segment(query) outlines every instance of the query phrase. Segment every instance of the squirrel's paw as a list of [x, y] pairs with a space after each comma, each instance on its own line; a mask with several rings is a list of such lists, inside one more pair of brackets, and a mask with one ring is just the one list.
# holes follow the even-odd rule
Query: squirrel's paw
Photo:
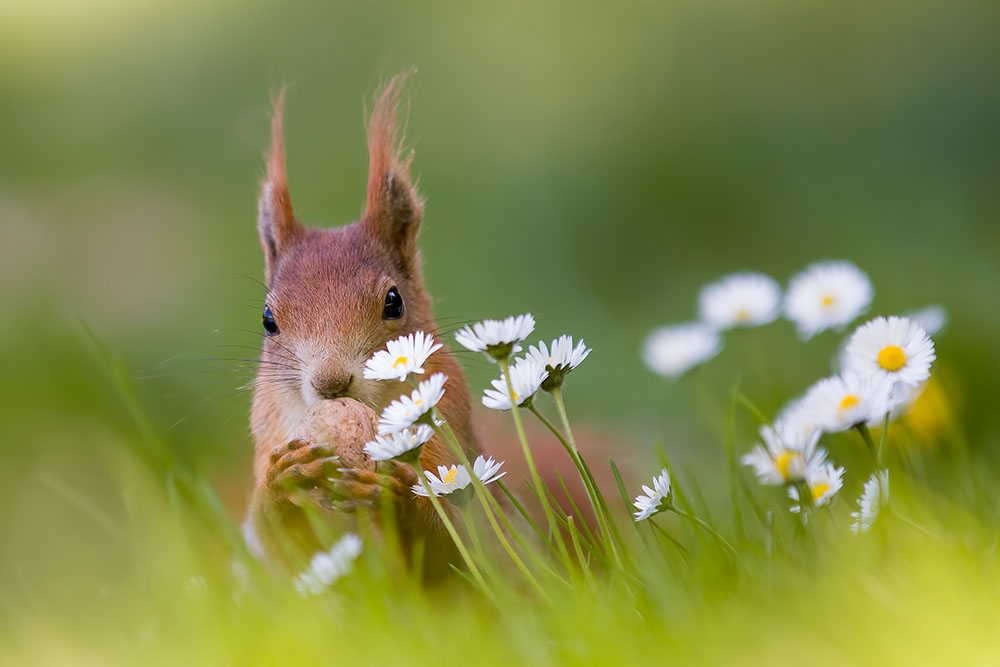
[[274, 448], [271, 454], [265, 481], [269, 490], [275, 495], [286, 498], [294, 504], [300, 506], [309, 505], [332, 509], [336, 499], [334, 495], [324, 484], [337, 470], [342, 464], [333, 447], [327, 443], [312, 444], [300, 439], [295, 439], [284, 445]]
[[417, 475], [410, 466], [394, 461], [387, 461], [380, 463], [378, 472], [357, 468], [339, 468], [325, 483], [325, 487], [334, 495], [333, 508], [348, 513], [355, 512], [361, 509], [375, 509], [383, 502], [391, 502], [398, 510], [412, 504], [414, 496], [412, 486], [418, 483]]

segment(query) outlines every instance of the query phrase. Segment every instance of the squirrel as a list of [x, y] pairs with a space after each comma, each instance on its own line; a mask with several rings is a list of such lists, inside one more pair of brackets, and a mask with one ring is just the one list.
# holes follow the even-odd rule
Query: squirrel
[[[409, 388], [403, 383], [364, 379], [362, 371], [367, 359], [390, 340], [420, 330], [430, 333], [437, 331], [422, 273], [417, 240], [425, 205], [410, 175], [412, 153], [402, 155], [398, 108], [406, 74], [393, 77], [377, 94], [366, 124], [369, 165], [365, 206], [358, 221], [335, 228], [304, 227], [294, 215], [287, 182], [283, 131], [284, 91], [274, 101], [269, 152], [258, 204], [258, 229], [264, 256], [267, 293], [262, 319], [265, 334], [251, 409], [251, 429], [255, 444], [253, 488], [244, 529], [249, 547], [268, 564], [291, 571], [322, 547], [309, 523], [309, 513], [351, 513], [377, 507], [386, 493], [391, 494], [397, 528], [405, 546], [421, 535], [425, 541], [428, 567], [454, 561], [453, 546], [428, 499], [415, 496], [410, 487], [419, 480], [411, 466], [391, 461], [381, 465], [353, 466], [337, 454], [363, 444], [378, 412]], [[437, 408], [471, 454], [477, 451], [466, 380], [458, 363], [443, 346], [424, 364], [428, 375], [441, 371], [447, 376], [446, 393]], [[300, 434], [299, 423], [309, 410], [321, 402], [340, 402], [333, 442]], [[427, 469], [459, 463], [446, 444], [435, 437], [424, 446], [419, 464]]]

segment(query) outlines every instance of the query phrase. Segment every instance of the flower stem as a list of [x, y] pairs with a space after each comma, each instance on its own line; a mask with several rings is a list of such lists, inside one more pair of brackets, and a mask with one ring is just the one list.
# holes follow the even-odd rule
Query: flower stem
[[867, 425], [863, 422], [862, 422], [855, 425], [855, 429], [857, 430], [864, 442], [876, 464], [878, 463], [879, 455], [878, 451], [874, 443]]
[[884, 467], [886, 451], [886, 446], [887, 436], [891, 412], [887, 412], [883, 421], [883, 425], [877, 452], [876, 459], [877, 466]]
[[[475, 493], [482, 506], [490, 525], [504, 549], [518, 568], [533, 587], [546, 601], [552, 601], [545, 591], [510, 544], [497, 522], [490, 501], [494, 500], [473, 470], [473, 467], [450, 426], [445, 422], [444, 426], [447, 431], [435, 425], [433, 427], [438, 436], [452, 449], [468, 469]], [[510, 525], [500, 513], [506, 525]], [[499, 506], [496, 511], [500, 511]]]
[[610, 546], [613, 555], [618, 566], [622, 567], [621, 559], [609, 528], [609, 518], [604, 514], [603, 506], [597, 497], [599, 491], [593, 486], [589, 475], [584, 468], [584, 464], [575, 443], [564, 406], [560, 390], [556, 388], [551, 392], [559, 410], [566, 434], [566, 439], [554, 425], [532, 405], [529, 409], [557, 438], [565, 449], [576, 467], [587, 492], [588, 498], [606, 543]]
[[415, 467], [418, 477], [426, 492], [430, 501], [460, 553], [474, 579], [488, 597], [494, 599], [493, 594], [487, 585], [480, 572], [443, 507], [438, 499], [431, 489], [421, 465], [417, 462]]
[[548, 528], [556, 542], [560, 554], [567, 569], [572, 569], [569, 554], [553, 515], [552, 509], [549, 503], [528, 444], [519, 412], [518, 402], [515, 396], [510, 375], [509, 359], [501, 359], [500, 363], [507, 387], [511, 405], [511, 412], [526, 461], [547, 521]]

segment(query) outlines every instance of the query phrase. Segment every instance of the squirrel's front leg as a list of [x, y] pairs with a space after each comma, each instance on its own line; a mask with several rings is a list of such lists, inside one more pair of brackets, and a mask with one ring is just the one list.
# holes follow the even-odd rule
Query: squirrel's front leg
[[333, 509], [336, 498], [333, 492], [322, 483], [332, 475], [341, 464], [334, 445], [327, 443], [311, 443], [303, 439], [295, 439], [285, 444], [276, 447], [270, 452], [267, 467], [256, 481], [250, 503], [248, 522], [264, 559], [275, 565], [290, 569], [298, 568], [323, 546], [316, 537], [308, 521], [307, 512]]
[[[267, 560], [292, 574], [303, 566], [314, 552], [323, 548], [309, 522], [308, 512], [318, 512], [332, 519], [329, 511], [351, 514], [363, 513], [380, 525], [385, 516], [384, 508], [391, 508], [393, 528], [398, 531], [404, 554], [408, 556], [419, 539], [425, 548], [425, 574], [429, 579], [444, 574], [457, 559], [456, 549], [428, 499], [416, 496], [411, 488], [420, 482], [413, 467], [394, 461], [380, 462], [376, 470], [360, 467], [342, 467], [346, 463], [336, 454], [358, 444], [353, 442], [312, 443], [304, 439], [297, 439], [272, 450], [251, 498], [250, 523]], [[446, 511], [454, 511], [446, 500], [441, 499]]]

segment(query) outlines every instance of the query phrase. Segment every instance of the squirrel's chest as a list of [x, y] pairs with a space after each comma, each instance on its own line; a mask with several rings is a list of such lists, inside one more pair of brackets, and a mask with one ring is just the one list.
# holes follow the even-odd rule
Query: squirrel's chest
[[251, 430], [258, 447], [286, 443], [291, 439], [296, 428], [305, 413], [306, 407], [301, 401], [286, 400], [282, 401], [279, 392], [270, 391], [265, 387], [259, 387], [255, 390], [251, 413]]

